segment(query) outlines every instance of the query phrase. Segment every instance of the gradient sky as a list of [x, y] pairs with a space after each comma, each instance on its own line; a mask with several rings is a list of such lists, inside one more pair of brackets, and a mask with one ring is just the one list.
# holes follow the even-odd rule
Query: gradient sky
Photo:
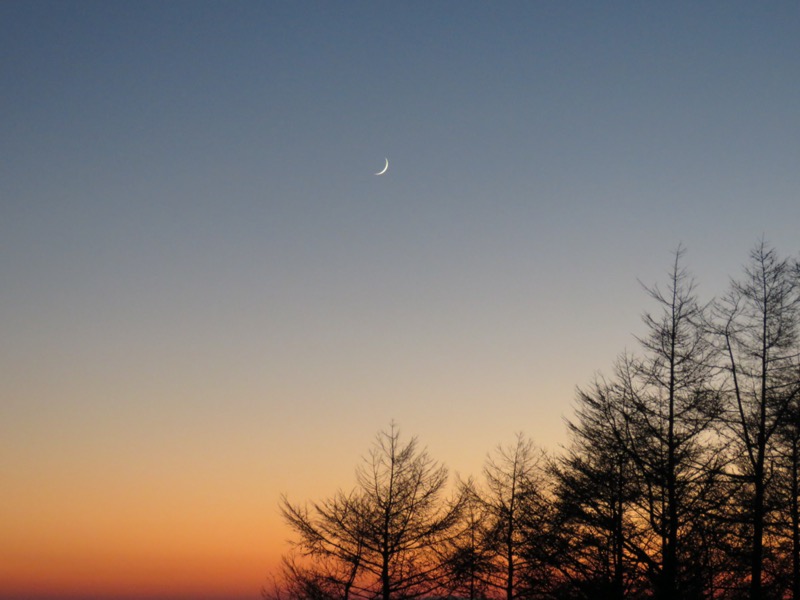
[[800, 250], [800, 5], [796, 2], [188, 2], [6, 2], [0, 3], [0, 506], [0, 598], [256, 598], [288, 537], [276, 510], [281, 491], [298, 501], [321, 498], [353, 483], [353, 469], [377, 432], [394, 419], [456, 473], [477, 475], [486, 453], [521, 430], [547, 449], [562, 444], [576, 386], [586, 384], [634, 342], [648, 300], [637, 281], [661, 281], [680, 242], [705, 298], [721, 293], [762, 235], [787, 256]]

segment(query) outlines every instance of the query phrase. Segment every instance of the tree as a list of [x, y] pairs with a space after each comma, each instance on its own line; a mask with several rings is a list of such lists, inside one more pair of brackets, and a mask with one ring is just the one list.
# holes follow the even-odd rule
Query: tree
[[476, 489], [474, 483], [471, 479], [461, 484], [463, 497], [465, 501], [459, 531], [447, 542], [444, 561], [448, 595], [471, 600], [478, 600], [488, 597], [488, 583], [492, 567], [492, 559], [490, 533], [487, 529], [487, 517], [486, 510]]
[[262, 597], [266, 600], [339, 600], [349, 597], [348, 575], [353, 573], [345, 564], [330, 558], [321, 558], [310, 564], [306, 564], [293, 552], [283, 558], [278, 576], [274, 577], [269, 588], [262, 589]]
[[[800, 393], [794, 393], [789, 404], [788, 413], [783, 425], [777, 433], [781, 459], [781, 469], [784, 476], [778, 479], [784, 483], [782, 487], [783, 497], [782, 504], [786, 513], [784, 521], [786, 525], [789, 550], [788, 554], [791, 558], [791, 574], [790, 578], [791, 596], [794, 600], [800, 600]], [[800, 285], [800, 261], [794, 261], [794, 277], [797, 285]], [[798, 365], [794, 377], [794, 385], [800, 388], [800, 361], [795, 361]], [[791, 382], [792, 376], [790, 371], [787, 379]]]
[[485, 488], [480, 495], [485, 514], [488, 548], [491, 554], [491, 565], [488, 581], [490, 587], [502, 593], [506, 600], [513, 600], [524, 593], [530, 594], [535, 586], [542, 583], [543, 574], [546, 569], [545, 538], [549, 513], [548, 501], [545, 495], [543, 455], [521, 432], [512, 445], [498, 446], [494, 453], [488, 456], [484, 469]]
[[[314, 504], [310, 507], [292, 505], [284, 495], [281, 506], [283, 517], [299, 538], [294, 544], [296, 552], [284, 557], [281, 578], [291, 597], [313, 600], [323, 598], [349, 600], [364, 566], [366, 533], [364, 519], [369, 508], [364, 501], [364, 496], [357, 491], [346, 493], [339, 491], [333, 497]], [[310, 558], [310, 561], [302, 561], [303, 557]]]
[[[784, 550], [781, 554], [788, 555], [790, 564], [786, 570], [790, 572], [789, 581], [791, 596], [794, 600], [800, 600], [800, 397], [796, 393], [790, 405], [784, 424], [776, 433], [777, 461], [776, 468], [779, 474], [775, 479], [777, 483], [780, 508], [783, 514], [778, 518]], [[800, 383], [800, 369], [795, 376]]]
[[742, 278], [734, 281], [716, 311], [717, 330], [725, 356], [723, 366], [730, 377], [730, 427], [740, 447], [740, 461], [736, 475], [744, 483], [745, 521], [750, 530], [749, 567], [750, 600], [761, 600], [764, 596], [765, 539], [772, 509], [769, 496], [774, 492], [773, 467], [777, 459], [776, 454], [775, 436], [786, 424], [792, 404], [800, 392], [797, 374], [798, 364], [798, 319], [800, 315], [800, 283], [796, 274], [797, 267], [789, 260], [780, 258], [763, 240], [751, 253]]
[[720, 393], [713, 387], [714, 373], [712, 363], [714, 349], [706, 329], [706, 308], [698, 301], [693, 280], [682, 265], [683, 248], [676, 250], [665, 291], [656, 286], [644, 287], [657, 306], [657, 312], [643, 315], [647, 334], [638, 339], [642, 351], [639, 355], [623, 357], [619, 371], [626, 395], [626, 430], [622, 440], [640, 473], [649, 524], [658, 541], [659, 562], [654, 573], [656, 596], [667, 600], [678, 597], [688, 598], [694, 585], [688, 580], [687, 555], [682, 555], [683, 538], [691, 530], [691, 521], [707, 518], [708, 500], [722, 466], [715, 443], [714, 427], [721, 411]]
[[563, 550], [560, 556], [560, 570], [583, 598], [601, 598], [609, 600], [622, 600], [640, 577], [637, 571], [638, 560], [633, 549], [631, 525], [632, 507], [638, 491], [634, 481], [633, 464], [620, 440], [620, 432], [624, 430], [617, 389], [600, 379], [590, 389], [578, 391], [575, 420], [567, 421], [571, 442], [552, 468], [556, 479], [556, 495]]
[[682, 265], [683, 249], [677, 248], [665, 289], [644, 286], [658, 309], [643, 316], [647, 333], [638, 339], [641, 350], [638, 354], [623, 354], [617, 362], [612, 382], [601, 381], [587, 392], [579, 391], [577, 421], [568, 423], [573, 443], [559, 465], [560, 506], [585, 535], [586, 544], [576, 550], [590, 551], [588, 564], [598, 564], [590, 574], [606, 588], [611, 598], [622, 598], [628, 588], [637, 584], [643, 570], [658, 599], [704, 597], [710, 549], [697, 546], [712, 539], [703, 527], [719, 504], [719, 476], [723, 466], [715, 429], [721, 406], [720, 393], [714, 388], [713, 347], [706, 330], [706, 308], [697, 299], [694, 282]]
[[363, 463], [356, 470], [356, 488], [348, 494], [340, 492], [330, 499], [304, 507], [291, 504], [284, 496], [282, 510], [285, 520], [298, 537], [294, 545], [313, 565], [315, 574], [324, 573], [343, 600], [350, 597], [371, 598], [377, 595], [384, 600], [416, 597], [429, 592], [437, 585], [436, 576], [441, 566], [440, 553], [432, 551], [454, 534], [464, 502], [460, 496], [448, 501], [443, 498], [448, 476], [447, 469], [430, 458], [426, 450], [419, 450], [416, 437], [401, 445], [399, 430], [393, 422], [388, 431], [380, 432]]

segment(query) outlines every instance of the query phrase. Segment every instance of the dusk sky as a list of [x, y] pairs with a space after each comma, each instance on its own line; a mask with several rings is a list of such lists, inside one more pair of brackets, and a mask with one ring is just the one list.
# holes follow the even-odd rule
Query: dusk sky
[[413, 435], [455, 474], [478, 475], [486, 453], [521, 431], [554, 452], [566, 440], [563, 419], [571, 414], [576, 386], [587, 385], [626, 348], [634, 349], [643, 311], [652, 308], [639, 282], [661, 282], [680, 243], [705, 299], [722, 293], [762, 236], [786, 256], [800, 251], [800, 3], [718, 2], [36, 2], [0, 2], [0, 568], [0, 599], [256, 598], [290, 537], [277, 511], [281, 492], [298, 502], [320, 499], [353, 484], [353, 470], [379, 430], [395, 420], [406, 437]]

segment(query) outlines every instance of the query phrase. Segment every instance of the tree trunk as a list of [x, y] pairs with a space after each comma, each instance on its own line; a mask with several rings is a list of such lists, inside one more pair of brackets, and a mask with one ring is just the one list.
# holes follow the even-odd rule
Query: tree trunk
[[[675, 377], [676, 363], [675, 348], [677, 325], [673, 308], [673, 321], [671, 333], [670, 364], [670, 375], [668, 397], [667, 480], [666, 548], [662, 560], [662, 599], [669, 600], [677, 597], [677, 543], [678, 525], [676, 469], [675, 408]], [[675, 306], [675, 296], [673, 292], [673, 307]]]
[[755, 492], [753, 506], [753, 539], [751, 563], [751, 575], [750, 596], [751, 600], [761, 600], [762, 596], [762, 574], [763, 552], [764, 514], [764, 497], [763, 464], [757, 466], [756, 473]]
[[795, 436], [792, 442], [792, 450], [791, 467], [792, 471], [791, 480], [791, 492], [790, 505], [792, 536], [792, 596], [793, 600], [800, 600], [800, 508], [798, 505], [798, 496], [800, 492], [798, 484], [798, 469], [800, 458], [800, 440]]
[[624, 478], [624, 462], [621, 461], [619, 466], [617, 498], [615, 500], [616, 505], [613, 516], [614, 520], [613, 526], [614, 536], [613, 550], [614, 554], [614, 565], [612, 598], [615, 600], [623, 600], [624, 596], [624, 570], [623, 566], [624, 562], [624, 524], [623, 520], [624, 510], [623, 484]]
[[506, 546], [507, 546], [506, 550], [508, 555], [506, 579], [506, 600], [513, 600], [514, 594], [514, 551], [512, 535], [513, 527], [513, 523], [511, 519], [509, 519], [509, 528], [507, 534]]

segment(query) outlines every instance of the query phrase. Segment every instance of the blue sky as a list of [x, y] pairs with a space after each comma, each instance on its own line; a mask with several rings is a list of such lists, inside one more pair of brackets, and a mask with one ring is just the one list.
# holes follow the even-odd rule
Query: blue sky
[[[706, 298], [720, 294], [762, 235], [785, 255], [797, 253], [800, 216], [800, 8], [797, 3], [457, 2], [388, 2], [5, 2], [0, 5], [0, 316], [0, 465], [21, 488], [60, 490], [51, 476], [54, 469], [91, 480], [117, 473], [119, 491], [150, 485], [179, 498], [191, 493], [177, 482], [187, 471], [259, 500], [269, 513], [282, 490], [301, 497], [347, 484], [359, 454], [392, 418], [456, 470], [476, 474], [485, 453], [520, 430], [551, 449], [561, 442], [576, 386], [585, 384], [634, 341], [647, 300], [638, 283], [662, 280], [679, 242]], [[5, 514], [29, 518], [30, 500], [23, 492]], [[66, 511], [56, 500], [40, 501], [43, 515]], [[150, 505], [144, 500], [129, 518], [145, 517]], [[386, 156], [389, 173], [375, 178]]]

